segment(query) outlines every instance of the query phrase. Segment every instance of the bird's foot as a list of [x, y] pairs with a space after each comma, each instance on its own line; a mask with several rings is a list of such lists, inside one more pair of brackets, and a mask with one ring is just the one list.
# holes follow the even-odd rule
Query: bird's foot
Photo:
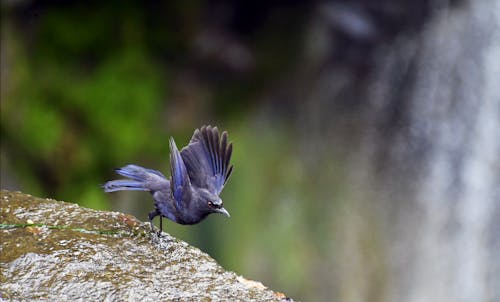
[[162, 233], [163, 233], [161, 229], [159, 229], [156, 231], [153, 223], [151, 222], [150, 221], [151, 228], [150, 232], [155, 235], [156, 235], [157, 238], [161, 238], [163, 237]]

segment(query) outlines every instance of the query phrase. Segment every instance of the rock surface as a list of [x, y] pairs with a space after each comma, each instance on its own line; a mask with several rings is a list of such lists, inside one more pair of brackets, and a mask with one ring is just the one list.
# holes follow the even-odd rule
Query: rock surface
[[223, 269], [207, 254], [165, 233], [159, 238], [150, 233], [149, 224], [141, 222], [132, 216], [116, 212], [99, 211], [80, 207], [74, 204], [35, 197], [21, 193], [2, 190], [0, 196], [0, 300], [23, 301], [29, 300], [72, 301], [278, 301], [290, 300], [282, 294], [271, 291], [258, 282], [247, 280]]

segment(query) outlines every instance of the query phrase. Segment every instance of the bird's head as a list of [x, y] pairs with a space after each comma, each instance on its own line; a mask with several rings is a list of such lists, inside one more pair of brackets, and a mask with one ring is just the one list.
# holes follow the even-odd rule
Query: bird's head
[[213, 194], [207, 191], [203, 190], [202, 196], [202, 200], [206, 203], [205, 206], [208, 212], [213, 213], [219, 213], [224, 215], [228, 217], [230, 217], [230, 215], [228, 211], [223, 207], [223, 202], [219, 196], [215, 194]]

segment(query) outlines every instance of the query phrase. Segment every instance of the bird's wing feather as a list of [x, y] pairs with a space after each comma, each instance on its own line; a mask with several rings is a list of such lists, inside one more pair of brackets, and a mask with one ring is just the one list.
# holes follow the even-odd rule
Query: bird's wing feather
[[232, 171], [233, 166], [229, 164], [232, 153], [232, 144], [227, 142], [227, 132], [224, 131], [220, 136], [217, 127], [204, 126], [200, 129], [196, 129], [189, 144], [181, 150], [181, 155], [186, 166], [190, 181], [194, 186], [207, 189], [214, 194], [220, 194]]
[[189, 203], [191, 199], [191, 185], [188, 173], [185, 164], [175, 143], [171, 136], [169, 143], [170, 147], [170, 154], [171, 176], [172, 180], [170, 184], [171, 184], [171, 190], [176, 203], [177, 208], [180, 210], [187, 208]]

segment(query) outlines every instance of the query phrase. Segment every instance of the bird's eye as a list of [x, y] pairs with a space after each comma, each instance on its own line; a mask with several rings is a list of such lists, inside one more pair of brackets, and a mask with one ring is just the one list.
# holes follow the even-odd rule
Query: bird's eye
[[215, 205], [210, 201], [208, 201], [208, 205], [209, 207], [213, 207]]

